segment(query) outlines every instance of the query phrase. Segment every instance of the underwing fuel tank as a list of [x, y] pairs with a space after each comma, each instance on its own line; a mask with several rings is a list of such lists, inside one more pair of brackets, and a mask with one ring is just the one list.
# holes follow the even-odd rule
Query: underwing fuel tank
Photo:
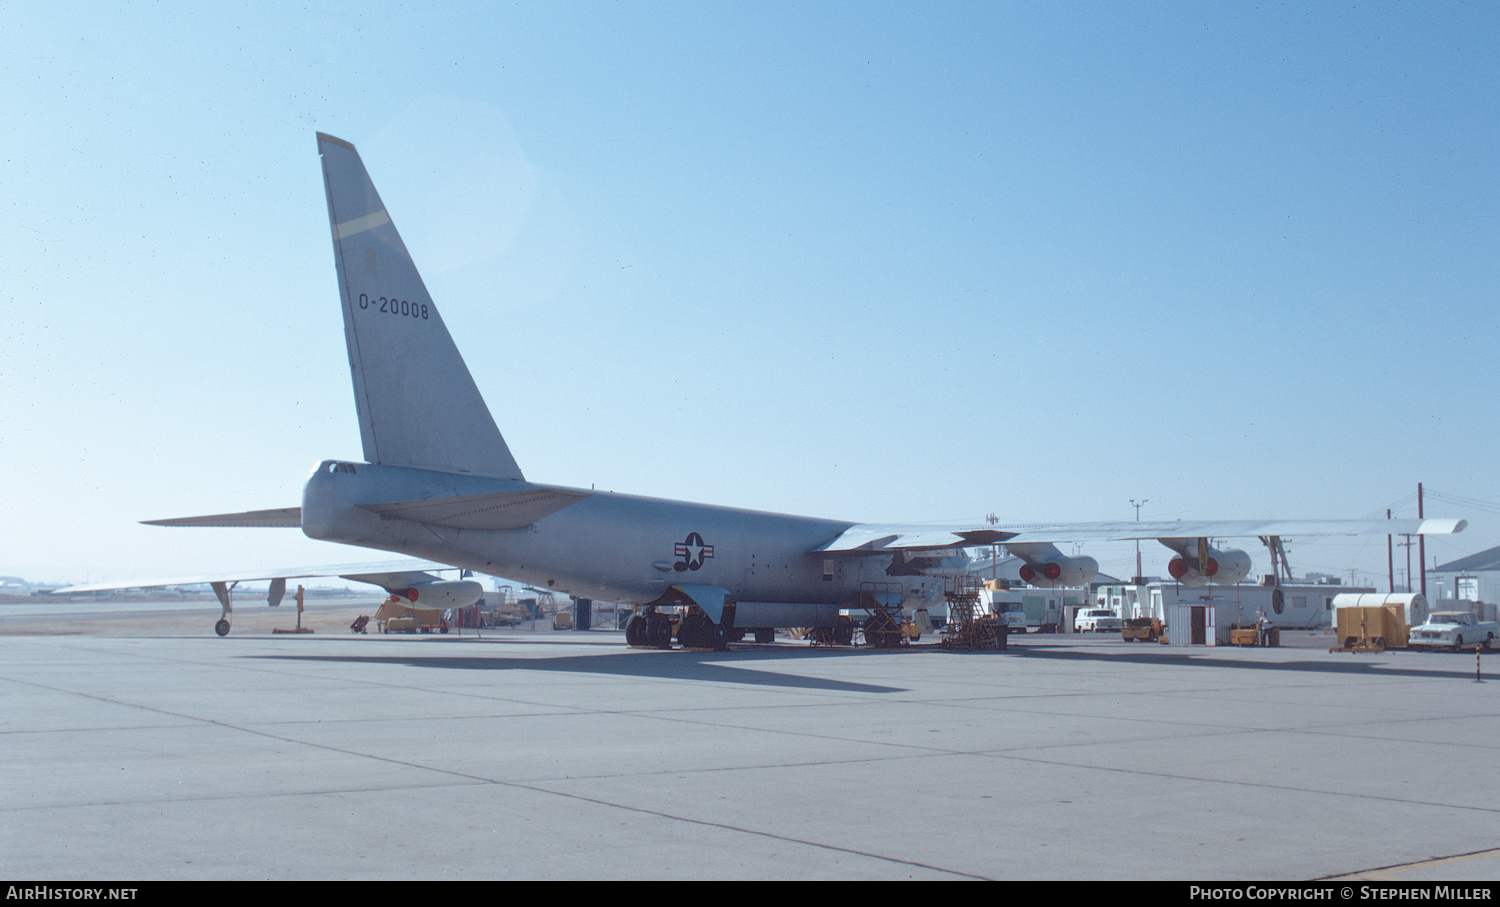
[[479, 582], [468, 580], [440, 581], [415, 585], [402, 592], [392, 593], [392, 599], [413, 607], [444, 610], [469, 607], [479, 601], [485, 591]]

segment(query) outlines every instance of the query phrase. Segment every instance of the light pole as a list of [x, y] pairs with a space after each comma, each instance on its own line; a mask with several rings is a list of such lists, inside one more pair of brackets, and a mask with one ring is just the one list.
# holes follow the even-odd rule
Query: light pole
[[[1143, 580], [1139, 539], [1135, 539], [1136, 557], [1136, 573], [1134, 579], [1134, 584], [1138, 586], [1143, 584]], [[1131, 498], [1130, 503], [1135, 509], [1135, 520], [1139, 523], [1139, 512], [1141, 507], [1145, 504], [1149, 502], [1149, 499], [1144, 499], [1138, 502]]]

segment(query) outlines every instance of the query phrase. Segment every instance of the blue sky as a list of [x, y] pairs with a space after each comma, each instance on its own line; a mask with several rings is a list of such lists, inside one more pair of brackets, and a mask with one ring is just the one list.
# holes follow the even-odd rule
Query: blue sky
[[[1143, 497], [1148, 518], [1367, 517], [1410, 497], [1418, 480], [1440, 493], [1500, 502], [1495, 466], [1500, 11], [1487, 4], [561, 4], [514, 5], [270, 4], [229, 15], [186, 4], [13, 4], [0, 24], [4, 140], [0, 283], [9, 311], [1, 409], [0, 573], [56, 582], [363, 559], [294, 533], [151, 529], [135, 520], [297, 504], [306, 471], [322, 457], [360, 457], [313, 132], [325, 131], [356, 143], [520, 464], [532, 480], [855, 520], [1123, 519]], [[1291, 545], [1294, 568], [1384, 575], [1384, 539]], [[1500, 543], [1494, 517], [1435, 501], [1428, 514], [1470, 517], [1471, 531], [1427, 546], [1442, 561]], [[1129, 573], [1132, 553], [1095, 552], [1106, 571]], [[1147, 547], [1147, 570], [1162, 571], [1166, 550]]]

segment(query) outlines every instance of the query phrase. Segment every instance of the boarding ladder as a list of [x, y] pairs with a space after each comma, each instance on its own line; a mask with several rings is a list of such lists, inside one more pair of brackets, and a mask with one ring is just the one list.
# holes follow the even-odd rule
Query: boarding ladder
[[869, 615], [862, 626], [864, 644], [878, 648], [894, 648], [909, 642], [902, 631], [901, 606], [904, 596], [903, 585], [898, 582], [861, 582], [859, 594], [859, 607], [867, 611]]
[[980, 580], [976, 576], [965, 575], [951, 578], [945, 582], [945, 597], [948, 609], [948, 617], [943, 629], [942, 644], [944, 648], [956, 648], [981, 649], [1002, 646], [997, 616], [981, 614], [979, 607]]

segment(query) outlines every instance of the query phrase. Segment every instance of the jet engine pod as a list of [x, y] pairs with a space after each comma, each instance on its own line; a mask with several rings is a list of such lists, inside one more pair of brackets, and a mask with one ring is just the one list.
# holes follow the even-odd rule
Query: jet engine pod
[[1196, 569], [1197, 558], [1174, 557], [1169, 563], [1168, 572], [1176, 581], [1191, 587], [1201, 586], [1211, 582], [1222, 585], [1232, 585], [1241, 581], [1250, 571], [1252, 564], [1251, 559], [1247, 553], [1239, 549], [1221, 550], [1208, 546], [1208, 555], [1202, 571]]
[[1252, 568], [1252, 560], [1246, 551], [1235, 549], [1231, 549], [1218, 552], [1215, 556], [1218, 562], [1218, 571], [1213, 578], [1213, 582], [1225, 585], [1233, 585], [1244, 579], [1249, 573]]
[[1168, 565], [1168, 571], [1172, 578], [1181, 584], [1193, 587], [1205, 585], [1210, 581], [1210, 577], [1217, 573], [1218, 569], [1217, 561], [1212, 556], [1208, 559], [1203, 573], [1195, 569], [1181, 556], [1172, 558]]
[[480, 583], [470, 580], [460, 581], [439, 581], [419, 584], [393, 596], [407, 599], [411, 606], [427, 609], [450, 609], [467, 607], [476, 603], [483, 595], [483, 588]]
[[1023, 564], [1019, 572], [1020, 577], [1029, 584], [1042, 588], [1065, 587], [1075, 587], [1085, 585], [1092, 580], [1098, 571], [1097, 560], [1088, 556], [1067, 557], [1057, 556], [1040, 562]]

